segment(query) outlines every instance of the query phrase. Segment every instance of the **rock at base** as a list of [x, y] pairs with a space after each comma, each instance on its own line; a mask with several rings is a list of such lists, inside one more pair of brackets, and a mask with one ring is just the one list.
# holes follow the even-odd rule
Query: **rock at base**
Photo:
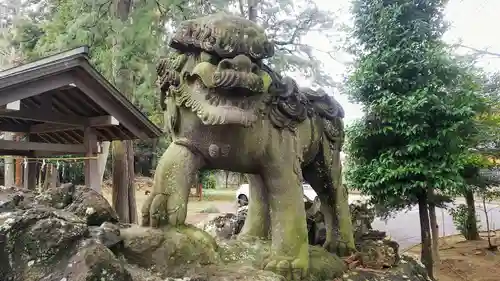
[[359, 255], [361, 263], [364, 267], [373, 269], [377, 269], [390, 268], [398, 264], [399, 260], [399, 256], [398, 251], [399, 246], [396, 242], [389, 240], [367, 240], [360, 244], [359, 249]]
[[123, 265], [106, 246], [93, 240], [85, 240], [82, 243], [78, 252], [69, 260], [68, 265], [62, 279], [59, 280], [74, 281], [113, 281], [117, 280], [124, 281], [133, 281], [131, 274], [127, 271]]
[[[270, 241], [225, 239], [229, 234], [228, 230], [240, 226], [239, 216], [227, 215], [213, 223], [216, 239], [206, 232], [191, 226], [157, 229], [136, 226], [116, 224], [116, 216], [103, 197], [93, 191], [88, 195], [85, 188], [65, 186], [60, 189], [45, 191], [42, 195], [29, 194], [33, 191], [1, 190], [0, 195], [7, 203], [0, 210], [0, 281], [164, 281], [168, 280], [197, 281], [286, 281], [284, 277], [268, 271], [261, 270], [263, 261], [270, 251]], [[310, 275], [305, 281], [343, 280], [348, 281], [427, 281], [424, 269], [414, 260], [406, 257], [390, 269], [378, 270], [357, 269], [348, 272], [344, 261], [320, 247], [310, 246]], [[391, 255], [380, 255], [391, 250], [391, 243], [383, 241], [381, 248], [377, 240], [365, 243], [365, 256], [360, 259], [365, 263], [373, 263], [372, 267], [382, 268], [396, 262]]]
[[134, 225], [121, 230], [121, 236], [123, 239], [123, 248], [122, 253], [128, 262], [146, 268], [153, 268], [163, 276], [178, 277], [199, 267], [218, 263], [220, 259], [218, 252], [218, 247], [213, 238], [203, 231], [191, 226], [187, 226], [176, 228], [171, 227], [160, 229], [145, 228]]
[[46, 190], [36, 197], [36, 201], [40, 204], [45, 205], [59, 209], [63, 209], [87, 220], [87, 224], [93, 226], [100, 226], [102, 223], [107, 222], [118, 223], [118, 217], [115, 211], [104, 197], [93, 189], [83, 186], [75, 186], [69, 182], [60, 186]]

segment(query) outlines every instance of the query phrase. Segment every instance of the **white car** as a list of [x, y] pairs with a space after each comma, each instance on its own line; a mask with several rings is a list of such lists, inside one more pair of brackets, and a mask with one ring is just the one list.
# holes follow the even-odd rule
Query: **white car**
[[[236, 198], [239, 206], [243, 206], [248, 205], [249, 199], [249, 184], [242, 184], [238, 189], [236, 192]], [[302, 183], [304, 195], [310, 200], [313, 202], [317, 195], [315, 191], [313, 190], [312, 186], [307, 183]], [[304, 199], [304, 203], [306, 201], [305, 197]]]

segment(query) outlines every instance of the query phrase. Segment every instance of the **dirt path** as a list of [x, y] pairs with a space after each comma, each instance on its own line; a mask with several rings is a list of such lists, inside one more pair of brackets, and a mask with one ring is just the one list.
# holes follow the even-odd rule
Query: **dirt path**
[[[188, 215], [186, 221], [191, 224], [195, 225], [203, 221], [206, 221], [216, 216], [226, 213], [235, 213], [237, 209], [237, 206], [235, 202], [223, 201], [191, 201], [188, 205]], [[213, 211], [218, 210], [218, 212], [202, 212], [206, 210], [210, 210]]]
[[[191, 224], [197, 224], [224, 213], [235, 213], [237, 208], [236, 201], [203, 199], [202, 202], [195, 198], [191, 198], [188, 204], [188, 213], [186, 221]], [[142, 207], [144, 201], [146, 200], [147, 196], [143, 190], [138, 190], [136, 193], [136, 197], [138, 218], [140, 219], [141, 215], [140, 211]], [[112, 196], [109, 189], [104, 189], [103, 195], [111, 205]]]
[[[435, 268], [436, 276], [439, 281], [496, 281], [500, 280], [500, 252], [487, 250], [488, 242], [484, 240], [476, 241], [466, 241], [459, 235], [444, 238], [440, 240], [440, 254], [441, 260], [436, 264]], [[419, 257], [420, 247], [414, 247], [409, 252]], [[493, 242], [496, 246], [500, 241], [497, 237], [493, 237]], [[484, 232], [481, 236], [487, 236]]]

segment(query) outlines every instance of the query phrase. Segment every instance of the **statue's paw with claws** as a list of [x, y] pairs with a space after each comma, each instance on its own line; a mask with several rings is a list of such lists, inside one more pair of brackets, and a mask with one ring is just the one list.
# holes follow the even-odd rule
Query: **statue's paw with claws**
[[296, 281], [302, 280], [308, 276], [309, 262], [308, 258], [305, 259], [284, 257], [278, 256], [272, 256], [264, 261], [263, 268], [266, 270], [271, 271], [277, 274], [284, 276], [287, 280]]
[[158, 228], [163, 226], [170, 225], [177, 225], [184, 224], [185, 219], [187, 215], [187, 209], [182, 207], [182, 203], [176, 205], [178, 206], [173, 206], [171, 198], [167, 195], [163, 193], [158, 193], [152, 192], [149, 197], [144, 203], [142, 207], [142, 226]]
[[141, 212], [142, 214], [142, 226], [160, 227], [168, 225], [176, 226], [184, 224], [186, 219], [188, 199], [190, 189], [196, 185], [196, 174], [201, 163], [201, 158], [193, 153], [185, 147], [177, 144], [171, 144], [160, 159], [155, 174], [154, 179], [153, 190], [147, 199], [143, 204]]

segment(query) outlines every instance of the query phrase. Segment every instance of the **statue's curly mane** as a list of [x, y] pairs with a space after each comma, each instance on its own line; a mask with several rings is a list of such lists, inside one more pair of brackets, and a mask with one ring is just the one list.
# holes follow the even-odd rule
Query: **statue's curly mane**
[[342, 120], [345, 114], [343, 109], [336, 99], [330, 96], [322, 89], [316, 90], [309, 88], [299, 88], [295, 80], [289, 77], [282, 77], [268, 66], [263, 63], [262, 69], [267, 72], [272, 79], [270, 90], [270, 98], [266, 101], [269, 108], [269, 117], [274, 126], [278, 128], [287, 128], [293, 130], [300, 123], [311, 117], [317, 116], [323, 119], [326, 133], [330, 139], [338, 138], [343, 126]]
[[173, 35], [170, 41], [169, 45], [173, 48], [186, 51], [193, 50], [203, 50], [222, 58], [231, 58], [243, 53], [255, 60], [266, 58], [274, 55], [274, 45], [268, 39], [263, 28], [251, 21], [245, 18], [225, 13], [217, 13], [211, 15], [182, 22]]

